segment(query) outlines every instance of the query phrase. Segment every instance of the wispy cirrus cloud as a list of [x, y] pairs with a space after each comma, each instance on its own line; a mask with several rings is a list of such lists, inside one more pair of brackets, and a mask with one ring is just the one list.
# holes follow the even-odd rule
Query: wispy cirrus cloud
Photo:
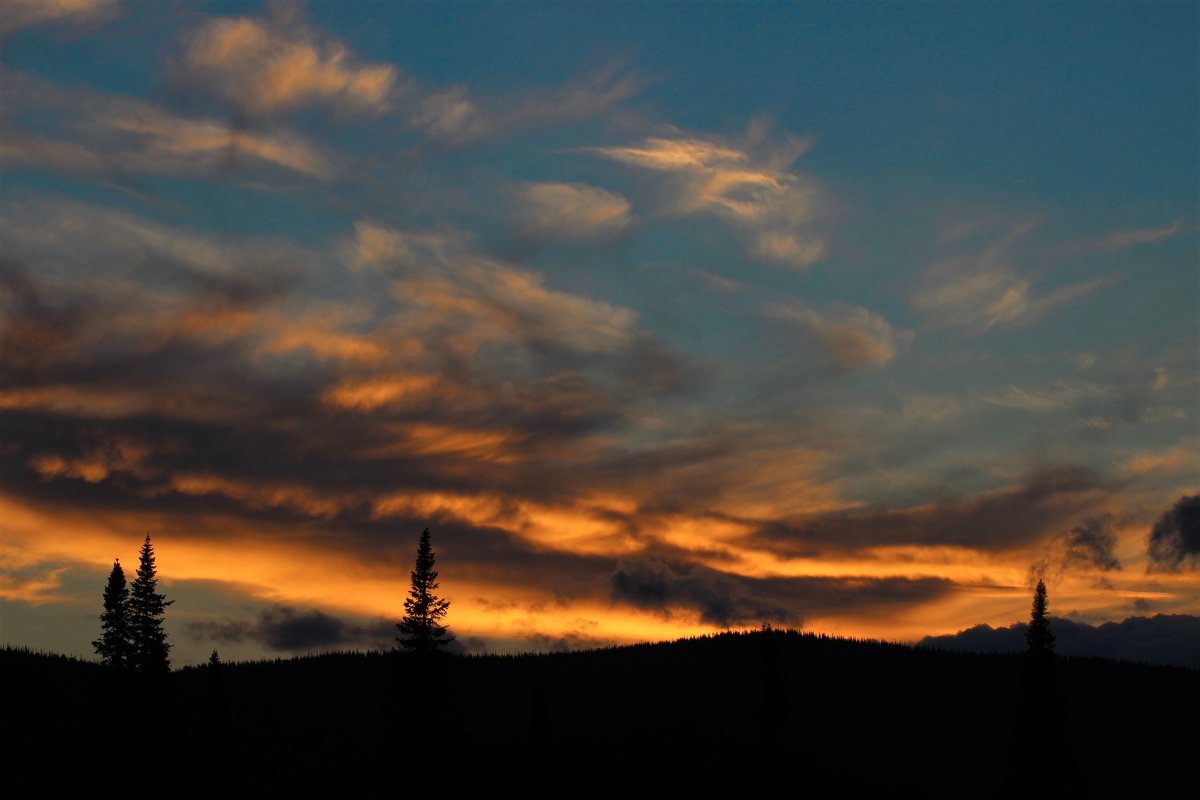
[[668, 199], [661, 211], [671, 216], [714, 214], [742, 233], [749, 253], [758, 258], [796, 268], [806, 268], [825, 256], [829, 245], [817, 225], [827, 211], [825, 193], [814, 178], [792, 170], [793, 163], [810, 148], [812, 141], [789, 135], [777, 142], [769, 141], [765, 125], [753, 125], [743, 141], [678, 132], [652, 137], [631, 145], [588, 148], [587, 152], [636, 168], [665, 176], [669, 190]]
[[561, 240], [579, 242], [608, 240], [626, 230], [633, 223], [630, 202], [621, 195], [581, 183], [529, 182], [521, 185], [514, 191], [519, 204], [515, 216], [519, 227], [526, 236], [544, 240]]
[[1110, 279], [1103, 277], [1065, 285], [1039, 293], [1028, 269], [1022, 270], [1015, 265], [1022, 259], [1016, 251], [1018, 244], [1036, 226], [1032, 221], [1015, 226], [986, 244], [980, 245], [975, 237], [960, 243], [961, 236], [950, 237], [950, 245], [957, 245], [959, 252], [940, 258], [922, 270], [911, 298], [912, 307], [927, 316], [933, 326], [958, 328], [978, 333], [1030, 324], [1044, 317], [1051, 309], [1096, 291], [1109, 283]]
[[105, 21], [116, 15], [119, 10], [118, 0], [7, 0], [3, 6], [3, 12], [0, 16], [0, 37], [21, 29], [35, 25], [49, 23], [92, 24]]
[[1073, 408], [1084, 400], [1102, 398], [1108, 395], [1108, 389], [1093, 382], [1059, 380], [1051, 384], [1030, 388], [1019, 387], [1010, 385], [1004, 393], [985, 397], [986, 402], [997, 406], [1034, 411], [1047, 411]]
[[848, 369], [882, 365], [892, 360], [913, 338], [912, 332], [896, 329], [882, 316], [859, 306], [834, 306], [820, 311], [798, 302], [768, 304], [762, 313], [765, 318], [776, 322], [799, 339], [812, 339], [819, 343], [827, 355], [837, 366]]
[[1119, 230], [1093, 238], [1068, 243], [1059, 248], [1057, 252], [1064, 254], [1091, 253], [1110, 253], [1141, 246], [1155, 244], [1176, 237], [1186, 231], [1182, 218], [1174, 220], [1170, 225], [1157, 228]]
[[[330, 159], [314, 144], [298, 134], [286, 130], [256, 131], [238, 129], [221, 120], [181, 117], [142, 100], [85, 89], [63, 89], [33, 76], [10, 72], [5, 74], [6, 134], [0, 142], [0, 159], [10, 167], [46, 168], [77, 177], [121, 179], [134, 174], [165, 174], [197, 177], [225, 173], [236, 168], [273, 168], [321, 180], [334, 178], [335, 169]], [[25, 112], [51, 116], [56, 123], [52, 126], [22, 124]]]
[[611, 352], [634, 343], [636, 316], [631, 310], [548, 289], [538, 275], [503, 263], [475, 251], [465, 236], [421, 231], [400, 231], [362, 222], [357, 225], [355, 252], [360, 266], [381, 270], [392, 278], [392, 296], [413, 309], [407, 321], [426, 319], [430, 325], [451, 318], [457, 319], [459, 344], [480, 347], [490, 341], [540, 341], [549, 346], [559, 342], [579, 351]]
[[468, 86], [458, 85], [440, 89], [427, 88], [415, 91], [406, 101], [404, 114], [409, 126], [422, 132], [431, 143], [457, 147], [481, 139], [524, 129], [573, 123], [607, 111], [638, 92], [644, 84], [632, 74], [611, 66], [571, 81], [557, 88], [534, 90], [518, 96], [490, 98], [473, 93]]

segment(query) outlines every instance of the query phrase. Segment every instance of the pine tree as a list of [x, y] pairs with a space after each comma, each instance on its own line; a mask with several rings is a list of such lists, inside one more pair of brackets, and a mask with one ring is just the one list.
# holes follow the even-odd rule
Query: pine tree
[[[403, 750], [418, 748], [427, 755], [428, 741], [450, 742], [461, 736], [462, 718], [456, 660], [450, 657], [446, 647], [454, 640], [442, 622], [451, 603], [435, 594], [439, 586], [429, 529], [425, 529], [420, 537], [415, 566], [411, 573], [411, 587], [404, 605], [406, 614], [398, 624], [397, 648], [393, 652], [390, 700], [392, 724], [389, 735], [395, 737], [393, 744]], [[445, 754], [434, 754], [431, 766], [438, 767]]]
[[117, 558], [114, 562], [104, 593], [104, 613], [100, 616], [102, 632], [100, 638], [92, 643], [103, 664], [108, 667], [123, 670], [130, 667], [133, 653], [129, 615], [129, 591], [123, 570]]
[[1075, 758], [1068, 733], [1066, 712], [1060, 696], [1054, 656], [1054, 640], [1047, 614], [1047, 591], [1044, 581], [1039, 580], [1035, 592], [1026, 636], [1028, 646], [1021, 671], [1008, 750], [1008, 772], [1000, 795], [1006, 798], [1052, 797], [1057, 798], [1087, 797], [1086, 781]]
[[165, 608], [174, 601], [166, 601], [164, 595], [157, 591], [157, 583], [155, 557], [149, 534], [148, 533], [140, 551], [140, 559], [135, 579], [131, 585], [129, 605], [129, 620], [133, 649], [131, 661], [133, 667], [137, 672], [149, 675], [160, 675], [169, 672], [169, 646], [163, 624]]
[[1050, 629], [1049, 620], [1047, 616], [1047, 593], [1045, 584], [1043, 580], [1039, 580], [1035, 592], [1032, 608], [1030, 622], [1026, 632], [1028, 649], [1031, 654], [1045, 655], [1053, 652], [1055, 638]]
[[396, 638], [400, 647], [405, 652], [427, 654], [442, 651], [453, 639], [442, 622], [450, 605], [449, 601], [438, 597], [435, 592], [439, 587], [434, 554], [431, 547], [429, 530], [425, 529], [421, 535], [414, 569], [411, 573], [411, 585], [409, 596], [404, 602], [405, 614], [397, 626], [401, 634]]

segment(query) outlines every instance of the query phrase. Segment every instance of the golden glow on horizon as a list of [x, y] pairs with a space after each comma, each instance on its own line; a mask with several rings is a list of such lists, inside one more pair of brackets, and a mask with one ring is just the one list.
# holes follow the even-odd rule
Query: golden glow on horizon
[[[176, 581], [213, 581], [232, 592], [262, 602], [386, 619], [399, 615], [408, 586], [409, 554], [394, 552], [375, 562], [336, 549], [322, 531], [305, 527], [304, 534], [249, 526], [229, 518], [196, 519], [186, 531], [162, 517], [124, 513], [47, 513], [0, 498], [0, 514], [5, 521], [6, 547], [1, 554], [5, 570], [40, 574], [2, 576], [0, 597], [25, 603], [76, 602], [60, 593], [59, 574], [74, 563], [105, 570], [119, 554], [130, 565], [140, 538], [148, 530], [154, 539], [164, 586]], [[698, 562], [756, 577], [801, 576], [855, 579], [910, 577], [946, 577], [961, 584], [949, 595], [900, 607], [865, 605], [843, 613], [829, 611], [812, 614], [805, 621], [805, 629], [846, 636], [907, 640], [957, 631], [982, 622], [998, 628], [1024, 618], [1029, 609], [1028, 559], [1019, 554], [1007, 562], [994, 558], [980, 565], [977, 554], [958, 548], [881, 548], [860, 559], [783, 559], [764, 552], [737, 549], [740, 525], [714, 526], [714, 540], [733, 554], [733, 559], [695, 551]], [[520, 575], [505, 576], [479, 565], [460, 568], [442, 561], [442, 593], [454, 602], [453, 626], [460, 634], [494, 639], [567, 638], [577, 641], [633, 642], [705, 634], [719, 629], [687, 608], [643, 609], [611, 602], [606, 586], [567, 600], [524, 585]], [[532, 543], [564, 552], [636, 556], [645, 543], [618, 535], [600, 519], [568, 509], [543, 509], [520, 503], [520, 523], [508, 528]], [[1092, 576], [1058, 576], [1054, 584], [1053, 607], [1060, 615], [1116, 610], [1115, 599], [1143, 598], [1167, 605], [1195, 592], [1189, 575], [1158, 575], [1159, 591], [1138, 589], [1138, 575], [1116, 572], [1107, 574], [1108, 587], [1098, 587]], [[480, 514], [498, 520], [513, 512], [494, 499], [417, 496], [419, 501], [439, 505], [422, 509], [404, 505], [407, 512], [445, 513], [451, 505], [478, 522]], [[698, 545], [705, 521], [676, 516], [668, 521], [668, 541]], [[630, 511], [630, 503], [597, 496], [595, 503]], [[307, 500], [282, 493], [275, 501], [304, 504]], [[195, 492], [218, 486], [202, 480], [189, 485]], [[315, 515], [329, 510], [319, 504], [306, 509]]]

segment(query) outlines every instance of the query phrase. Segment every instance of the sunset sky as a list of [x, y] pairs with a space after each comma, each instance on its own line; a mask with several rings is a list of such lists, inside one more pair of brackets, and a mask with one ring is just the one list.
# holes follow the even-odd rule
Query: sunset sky
[[215, 647], [227, 659], [388, 645], [400, 614], [421, 529], [431, 529], [451, 628], [469, 651], [579, 647], [772, 624], [902, 641], [1027, 618], [1033, 580], [1047, 578], [1052, 612], [1090, 623], [1156, 613], [1200, 614], [1200, 362], [1200, 68], [1196, 3], [721, 4], [717, 3], [168, 3], [115, 0], [4, 0], [0, 5], [0, 618], [4, 642], [87, 656], [114, 557], [132, 574], [146, 533], [155, 544], [175, 665], [200, 662]]

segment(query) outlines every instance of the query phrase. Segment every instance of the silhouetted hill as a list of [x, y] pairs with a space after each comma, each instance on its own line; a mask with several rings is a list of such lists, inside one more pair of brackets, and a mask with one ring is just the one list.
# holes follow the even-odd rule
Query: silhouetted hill
[[[1056, 639], [1056, 651], [1062, 655], [1099, 657], [1138, 662], [1200, 668], [1200, 617], [1189, 615], [1160, 615], [1152, 617], [1131, 617], [1119, 623], [1109, 622], [1093, 626], [1063, 618], [1053, 618], [1052, 626]], [[980, 625], [952, 634], [921, 639], [920, 646], [948, 650], [983, 653], [1020, 652], [1026, 648], [1026, 624], [1019, 622], [1008, 627], [994, 628], [987, 625]]]
[[[981, 655], [777, 632], [768, 640], [762, 633], [732, 633], [666, 643], [560, 654], [464, 657], [452, 659], [460, 733], [414, 749], [409, 736], [421, 720], [388, 721], [390, 660], [383, 654], [342, 653], [286, 660], [223, 665], [219, 703], [205, 667], [180, 669], [162, 691], [156, 727], [165, 769], [218, 783], [232, 776], [249, 789], [272, 790], [329, 782], [378, 788], [416, 770], [456, 788], [518, 786], [541, 794], [585, 787], [645, 791], [647, 786], [757, 791], [782, 779], [791, 794], [981, 798], [996, 796], [1001, 786], [1023, 661], [1019, 655]], [[1060, 658], [1057, 671], [1071, 748], [1086, 774], [1092, 798], [1165, 798], [1200, 796], [1195, 734], [1176, 723], [1200, 718], [1200, 671], [1089, 658]], [[115, 704], [127, 715], [137, 708], [137, 687], [111, 694], [105, 673], [92, 664], [6, 650], [1, 661], [6, 686], [27, 687], [15, 696], [9, 725], [28, 731], [28, 743], [56, 741], [66, 729], [75, 759], [89, 757], [88, 738], [99, 735]], [[409, 671], [399, 684], [420, 691]], [[1047, 760], [1068, 759], [1068, 753], [1049, 752]]]

